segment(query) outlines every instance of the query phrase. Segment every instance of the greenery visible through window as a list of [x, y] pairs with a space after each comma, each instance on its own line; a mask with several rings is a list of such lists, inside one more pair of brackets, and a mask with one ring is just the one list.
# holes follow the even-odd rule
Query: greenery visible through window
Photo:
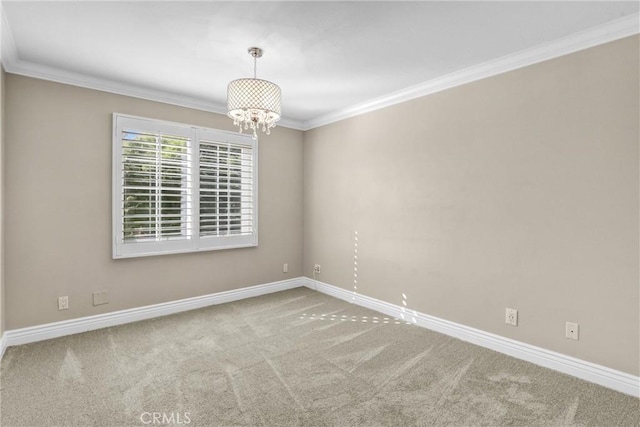
[[186, 166], [189, 140], [185, 138], [162, 135], [152, 135], [147, 133], [125, 132], [123, 136], [123, 145], [124, 235], [124, 241], [166, 238], [174, 236], [191, 236], [183, 220], [185, 215], [184, 190], [188, 167]]
[[249, 136], [209, 129], [114, 114], [114, 192], [113, 197], [114, 237], [114, 258], [250, 246], [257, 246], [257, 221], [256, 142]]

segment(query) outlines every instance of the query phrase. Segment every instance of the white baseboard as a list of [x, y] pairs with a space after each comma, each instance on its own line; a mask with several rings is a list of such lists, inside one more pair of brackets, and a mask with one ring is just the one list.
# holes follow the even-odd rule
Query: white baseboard
[[603, 366], [497, 335], [411, 310], [404, 309], [400, 306], [392, 304], [305, 277], [303, 280], [304, 286], [343, 300], [383, 313], [396, 318], [401, 318], [404, 313], [406, 319], [420, 326], [523, 360], [610, 388], [635, 397], [640, 397], [640, 377], [632, 375]]
[[305, 277], [291, 279], [175, 301], [108, 313], [19, 329], [5, 331], [0, 338], [0, 361], [7, 347], [45, 340], [78, 333], [134, 322], [258, 296], [304, 286], [326, 294], [400, 319], [403, 314], [418, 325], [520, 359], [592, 382], [640, 398], [640, 378], [629, 374], [549, 350], [524, 343], [425, 314], [407, 310], [402, 307]]
[[0, 334], [0, 361], [2, 360], [2, 356], [3, 358], [7, 346], [5, 334], [3, 333], [4, 334]]
[[287, 280], [275, 282], [185, 299], [130, 309], [35, 326], [31, 327], [5, 331], [2, 340], [2, 354], [6, 347], [20, 345], [98, 329], [134, 322], [200, 308], [244, 299], [303, 286], [301, 277]]

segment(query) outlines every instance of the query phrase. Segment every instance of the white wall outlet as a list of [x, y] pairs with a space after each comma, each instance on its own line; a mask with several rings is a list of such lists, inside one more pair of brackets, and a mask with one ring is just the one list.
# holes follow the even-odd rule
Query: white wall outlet
[[98, 291], [93, 293], [93, 305], [96, 306], [109, 303], [108, 302], [108, 291], [106, 290], [101, 290], [103, 291]]
[[58, 297], [58, 309], [61, 310], [65, 310], [69, 309], [69, 301], [68, 296], [60, 296], [62, 297]]
[[321, 268], [320, 264], [315, 264], [314, 267], [314, 273], [316, 274], [320, 274]]
[[288, 268], [288, 264], [286, 263], [283, 264], [283, 270], [282, 268], [283, 273], [288, 273], [289, 269]]
[[513, 326], [517, 326], [518, 322], [518, 311], [515, 309], [506, 308], [505, 313], [505, 323]]
[[566, 322], [566, 326], [565, 335], [567, 339], [579, 340], [579, 324], [571, 322]]

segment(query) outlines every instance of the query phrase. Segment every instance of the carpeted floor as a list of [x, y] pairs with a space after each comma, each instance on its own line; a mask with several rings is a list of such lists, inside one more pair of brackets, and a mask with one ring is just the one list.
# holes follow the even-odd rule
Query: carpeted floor
[[380, 314], [303, 288], [127, 325], [7, 349], [0, 370], [1, 426], [133, 426], [156, 425], [228, 426], [310, 426], [509, 425], [606, 426], [639, 424], [640, 414], [638, 399], [411, 325], [404, 324]]

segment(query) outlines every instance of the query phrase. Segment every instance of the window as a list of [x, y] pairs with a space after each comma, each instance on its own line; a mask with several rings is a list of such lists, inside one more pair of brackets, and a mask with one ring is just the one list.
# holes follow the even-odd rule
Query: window
[[257, 246], [257, 144], [250, 136], [210, 129], [114, 114], [113, 181], [113, 257], [118, 258], [253, 246]]

